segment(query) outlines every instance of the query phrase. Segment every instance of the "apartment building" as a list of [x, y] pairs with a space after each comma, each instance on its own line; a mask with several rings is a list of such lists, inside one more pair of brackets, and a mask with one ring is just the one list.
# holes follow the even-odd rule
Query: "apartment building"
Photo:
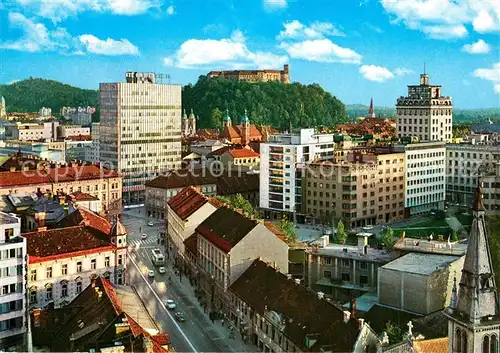
[[[39, 228], [36, 232], [26, 233], [22, 235], [27, 241], [27, 250], [29, 258], [28, 271], [28, 287], [30, 308], [43, 308], [52, 303], [57, 308], [67, 305], [95, 279], [101, 276], [115, 284], [124, 284], [125, 280], [127, 245], [127, 233], [125, 227], [118, 221], [112, 226], [104, 219], [96, 215], [92, 216], [87, 215], [83, 224], [47, 230]], [[67, 222], [73, 221], [73, 215]]]
[[399, 97], [396, 104], [397, 133], [398, 137], [418, 137], [420, 142], [433, 141], [440, 141], [451, 142], [452, 136], [452, 98], [448, 96], [441, 96], [441, 85], [431, 85], [429, 82], [429, 75], [425, 73], [420, 75], [420, 85], [408, 85], [408, 95]]
[[77, 136], [90, 136], [91, 132], [90, 127], [85, 127], [78, 125], [59, 125], [57, 128], [57, 135], [59, 139], [65, 139]]
[[[475, 188], [478, 183], [477, 179], [481, 174], [481, 181], [483, 182], [484, 200], [485, 207], [487, 212], [496, 210], [496, 184], [500, 182], [500, 176], [498, 169], [500, 158], [500, 146], [496, 145], [472, 144], [467, 144], [446, 144], [446, 170], [447, 174], [446, 197], [447, 201], [458, 204], [471, 207], [474, 197]], [[500, 192], [498, 198], [500, 202]]]
[[107, 214], [111, 216], [121, 213], [122, 207], [122, 178], [116, 171], [104, 168], [101, 164], [87, 164], [72, 163], [65, 165], [48, 164], [42, 161], [17, 156], [3, 165], [8, 171], [0, 171], [0, 195], [30, 195], [41, 192], [55, 194], [59, 193], [70, 194], [77, 192], [83, 192], [99, 198]]
[[277, 271], [272, 265], [260, 260], [255, 260], [252, 264], [230, 287], [230, 292], [232, 296], [231, 319], [240, 331], [246, 343], [254, 345], [256, 351], [267, 352], [373, 352], [382, 351], [380, 340], [368, 324], [361, 319], [357, 319], [353, 314], [336, 306], [325, 297], [323, 293], [315, 293], [301, 285], [299, 280], [294, 280], [290, 277]]
[[347, 227], [354, 228], [400, 220], [405, 217], [404, 162], [405, 155], [401, 152], [396, 153], [389, 149], [375, 149], [370, 151], [356, 152], [350, 152], [338, 163], [326, 161], [319, 161], [308, 164], [305, 170], [304, 176], [303, 197], [305, 201], [303, 205], [303, 211], [307, 218], [316, 220], [324, 224], [328, 224], [342, 220]]
[[58, 139], [57, 130], [60, 122], [54, 121], [53, 122], [35, 123], [18, 123], [7, 125], [5, 127], [5, 137], [7, 140], [30, 141], [34, 141], [54, 139]]
[[444, 209], [446, 178], [446, 148], [444, 142], [426, 142], [422, 143], [399, 144], [394, 147], [395, 151], [400, 151], [405, 153], [405, 207], [406, 216], [410, 216], [420, 214], [424, 214], [433, 209]]
[[100, 162], [100, 123], [92, 123], [91, 129], [91, 133], [92, 141], [90, 145], [86, 146], [85, 151], [85, 161], [93, 162], [95, 163]]
[[3, 351], [23, 351], [24, 335], [26, 331], [26, 282], [25, 278], [27, 265], [26, 258], [26, 240], [20, 236], [21, 228], [21, 223], [20, 219], [12, 215], [6, 213], [0, 212], [0, 285], [1, 289], [0, 298], [0, 349]]
[[374, 295], [377, 293], [378, 282], [378, 268], [384, 265], [395, 259], [396, 254], [385, 249], [371, 248], [368, 244], [369, 239], [373, 235], [369, 233], [360, 233], [357, 235], [358, 241], [358, 246], [335, 244], [328, 244], [322, 247], [315, 246], [307, 250], [306, 273], [307, 280], [306, 285], [310, 288], [318, 292], [322, 292], [327, 296], [341, 302], [349, 302], [353, 297], [357, 297], [368, 293]]
[[164, 172], [180, 168], [181, 164], [181, 85], [155, 83], [156, 74], [128, 72], [126, 76], [126, 82], [114, 83], [100, 83], [100, 158], [122, 174], [124, 180], [123, 189], [124, 197], [129, 204], [145, 200], [145, 184]]
[[266, 217], [276, 217], [282, 213], [294, 214], [302, 212], [302, 189], [303, 169], [306, 163], [318, 160], [334, 160], [334, 134], [316, 134], [313, 129], [302, 129], [297, 133], [283, 134], [271, 136], [269, 142], [260, 144], [260, 207], [265, 210]]
[[184, 243], [188, 237], [192, 235], [198, 226], [218, 208], [210, 202], [210, 200], [193, 187], [187, 187], [167, 202], [167, 208], [167, 242], [172, 248], [175, 262], [180, 263], [182, 268], [186, 268], [185, 264], [187, 257]]
[[277, 269], [284, 273], [288, 273], [288, 245], [278, 237], [263, 224], [226, 207], [220, 207], [196, 228], [197, 244], [198, 285], [202, 298], [209, 311], [218, 311], [229, 315], [229, 309], [230, 303], [228, 295], [228, 287], [258, 258], [274, 264]]

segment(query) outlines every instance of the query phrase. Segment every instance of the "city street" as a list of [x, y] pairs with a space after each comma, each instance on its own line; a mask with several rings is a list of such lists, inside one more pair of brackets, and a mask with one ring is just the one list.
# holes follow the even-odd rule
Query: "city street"
[[[237, 333], [235, 339], [228, 339], [229, 332], [227, 326], [223, 327], [219, 321], [212, 323], [199, 304], [194, 294], [194, 289], [189, 283], [189, 279], [183, 276], [181, 281], [172, 268], [172, 261], [166, 256], [164, 246], [158, 243], [158, 235], [163, 229], [162, 222], [158, 222], [153, 226], [147, 226], [148, 219], [142, 215], [143, 209], [125, 211], [122, 220], [128, 232], [129, 253], [128, 274], [129, 284], [135, 286], [149, 312], [163, 332], [168, 333], [171, 339], [172, 345], [176, 352], [240, 352], [246, 350]], [[161, 275], [151, 261], [151, 250], [158, 247], [165, 256], [166, 262], [165, 267], [166, 273]], [[177, 305], [177, 309], [169, 311], [165, 306], [166, 299], [173, 299]], [[175, 320], [174, 315], [177, 311], [184, 313], [185, 321], [179, 322]], [[148, 278], [148, 270], [155, 270], [155, 278]], [[142, 232], [147, 234], [147, 239], [140, 240]], [[172, 280], [169, 285], [169, 276]]]

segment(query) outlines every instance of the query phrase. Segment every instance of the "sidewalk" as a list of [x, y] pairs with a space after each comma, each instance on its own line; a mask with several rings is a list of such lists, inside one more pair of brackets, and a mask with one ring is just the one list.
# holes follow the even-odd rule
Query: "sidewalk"
[[[237, 329], [235, 328], [233, 338], [229, 339], [229, 327], [233, 324], [227, 319], [226, 319], [223, 326], [220, 320], [215, 320], [215, 323], [210, 323], [211, 327], [207, 327], [207, 331], [214, 331], [218, 336], [223, 337], [221, 343], [231, 348], [233, 352], [255, 352], [256, 347], [246, 344], [242, 341], [241, 336]], [[196, 306], [203, 314], [203, 310], [194, 292], [194, 287], [191, 285], [188, 277], [184, 275], [182, 277], [182, 281], [179, 280], [179, 276], [174, 274], [173, 263], [172, 259], [170, 258], [167, 263], [167, 269], [171, 274], [172, 282], [174, 280], [177, 286]], [[208, 312], [204, 314], [208, 319]]]

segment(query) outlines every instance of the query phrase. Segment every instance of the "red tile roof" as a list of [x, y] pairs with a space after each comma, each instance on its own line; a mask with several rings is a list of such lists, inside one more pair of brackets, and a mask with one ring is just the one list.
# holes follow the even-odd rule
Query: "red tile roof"
[[[262, 139], [262, 133], [258, 130], [256, 126], [252, 124], [251, 123], [246, 133], [244, 130], [245, 129], [243, 125], [236, 125], [235, 128], [238, 133], [238, 135], [245, 139], [249, 141], [260, 140]], [[248, 138], [248, 139], [243, 135], [247, 134]]]
[[81, 191], [78, 191], [74, 192], [69, 196], [73, 196], [76, 201], [95, 201], [100, 199], [87, 193], [79, 192]]
[[[359, 337], [360, 325], [357, 319], [351, 319], [345, 322], [343, 310], [322, 299], [318, 299], [317, 293], [289, 279], [284, 275], [260, 260], [255, 260], [250, 266], [228, 289], [251, 307], [261, 316], [268, 315], [273, 311], [280, 316], [284, 325], [283, 333], [302, 351], [318, 352], [322, 346], [329, 346], [327, 350], [334, 352], [351, 352]], [[310, 347], [306, 346], [308, 336], [314, 336], [316, 340]]]
[[33, 263], [42, 262], [100, 252], [109, 251], [116, 249], [110, 242], [107, 235], [103, 235], [101, 232], [93, 230], [92, 228], [83, 226], [75, 226], [73, 227], [59, 228], [22, 234], [27, 240], [27, 252], [29, 256], [29, 263]]
[[237, 130], [232, 126], [225, 126], [221, 134], [221, 138], [222, 137], [229, 139], [229, 140], [241, 138], [241, 137]]
[[230, 155], [234, 158], [257, 158], [261, 156], [256, 152], [250, 149], [244, 148], [240, 149], [232, 149], [228, 151]]
[[81, 206], [80, 205], [77, 209], [65, 217], [59, 224], [62, 227], [67, 227], [84, 225], [95, 229], [99, 231], [104, 235], [110, 234], [111, 228], [111, 224], [108, 220]]
[[48, 187], [51, 183], [51, 180], [44, 171], [20, 171], [12, 172], [8, 171], [6, 172], [0, 172], [0, 187], [9, 187], [25, 185], [30, 185], [37, 184], [42, 190], [45, 183]]
[[209, 200], [194, 188], [190, 186], [184, 189], [174, 197], [168, 201], [170, 208], [183, 220], [185, 220], [194, 213], [206, 203]]
[[442, 338], [433, 339], [427, 340], [415, 340], [413, 343], [414, 351], [417, 353], [447, 353], [449, 350], [449, 337], [444, 337]]

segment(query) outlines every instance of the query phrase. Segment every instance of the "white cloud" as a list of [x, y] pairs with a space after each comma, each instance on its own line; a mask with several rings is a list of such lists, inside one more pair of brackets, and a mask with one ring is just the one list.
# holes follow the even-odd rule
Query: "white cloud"
[[424, 26], [421, 30], [431, 38], [436, 39], [451, 39], [462, 38], [467, 36], [468, 32], [466, 28], [462, 25], [435, 25], [431, 26]]
[[394, 74], [398, 76], [403, 76], [408, 75], [414, 73], [414, 71], [410, 69], [406, 68], [402, 67], [404, 68], [397, 67], [399, 68], [394, 69]]
[[78, 39], [85, 47], [88, 52], [91, 53], [105, 55], [139, 55], [139, 49], [128, 40], [124, 39], [116, 40], [109, 38], [102, 40], [90, 34], [79, 35]]
[[77, 38], [74, 37], [63, 28], [59, 27], [49, 30], [44, 24], [35, 22], [33, 19], [30, 19], [19, 13], [11, 12], [9, 15], [9, 21], [12, 27], [19, 28], [25, 33], [18, 39], [13, 41], [0, 42], [0, 49], [4, 49], [31, 52], [36, 52], [57, 51], [64, 54], [82, 55], [86, 52], [95, 54], [112, 55], [138, 54], [138, 49], [126, 39], [118, 40], [114, 40], [110, 38], [106, 40], [101, 40], [94, 36], [89, 34], [82, 35]]
[[328, 39], [317, 39], [315, 40], [306, 40], [301, 42], [289, 43], [284, 42], [280, 44], [280, 47], [287, 51], [292, 58], [308, 60], [309, 61], [325, 62], [332, 63], [330, 62], [353, 63], [357, 64], [361, 62], [361, 55], [351, 49], [338, 46]]
[[394, 74], [384, 67], [373, 65], [363, 65], [359, 68], [359, 72], [363, 75], [363, 77], [371, 81], [382, 82], [384, 82], [394, 77]]
[[277, 37], [277, 39], [281, 40], [286, 39], [320, 39], [329, 36], [344, 36], [344, 34], [331, 23], [327, 22], [313, 22], [310, 26], [306, 26], [299, 21], [295, 20], [284, 24], [284, 30], [281, 31]]
[[415, 0], [380, 0], [382, 5], [386, 11], [394, 16], [396, 22], [402, 22], [411, 29], [419, 30], [436, 39], [450, 39], [463, 37], [467, 35], [466, 25], [472, 24], [473, 29], [477, 32], [483, 33], [487, 32], [500, 31], [500, 2], [495, 0]]
[[251, 67], [264, 68], [275, 67], [285, 63], [289, 60], [286, 56], [282, 56], [267, 52], [252, 52], [247, 46], [245, 42], [245, 38], [241, 31], [235, 29], [230, 38], [224, 38], [219, 40], [209, 39], [202, 40], [198, 39], [191, 39], [183, 43], [180, 47], [174, 54], [163, 59], [166, 66], [175, 66], [181, 68], [212, 68], [217, 67], [224, 68], [228, 67], [233, 68], [242, 68]]
[[466, 52], [467, 52], [471, 54], [482, 54], [489, 53], [491, 48], [489, 44], [488, 44], [483, 40], [481, 39], [476, 42], [471, 44], [466, 44], [461, 48]]
[[166, 11], [168, 15], [173, 15], [175, 13], [175, 9], [173, 5], [170, 5], [167, 9]]
[[288, 4], [287, 0], [263, 0], [264, 5], [264, 9], [267, 11], [272, 11], [286, 8], [288, 5]]
[[30, 0], [13, 0], [12, 4], [29, 11], [35, 15], [51, 19], [55, 22], [59, 22], [69, 17], [75, 16], [81, 13], [89, 11], [102, 12], [106, 12], [118, 15], [136, 15], [145, 13], [151, 9], [160, 8], [164, 0], [38, 0], [34, 1]]
[[495, 92], [500, 94], [500, 62], [496, 62], [491, 68], [481, 68], [477, 69], [473, 72], [473, 76], [479, 78], [493, 82]]

